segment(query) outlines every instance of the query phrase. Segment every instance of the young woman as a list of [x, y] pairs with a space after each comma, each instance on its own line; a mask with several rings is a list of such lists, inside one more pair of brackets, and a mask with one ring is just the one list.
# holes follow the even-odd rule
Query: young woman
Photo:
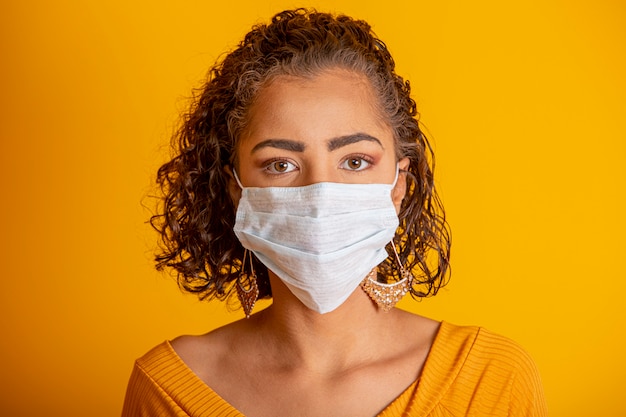
[[[158, 180], [164, 192], [163, 208], [153, 220], [166, 248], [157, 257], [158, 266], [175, 268], [182, 287], [204, 298], [238, 297], [247, 318], [200, 336], [184, 336], [158, 346], [137, 361], [129, 383], [123, 416], [462, 416], [539, 416], [547, 414], [541, 386], [534, 363], [515, 343], [480, 328], [440, 323], [393, 307], [407, 292], [418, 298], [434, 294], [447, 279], [450, 239], [442, 208], [434, 188], [431, 148], [418, 126], [416, 109], [408, 83], [395, 73], [392, 56], [364, 21], [300, 9], [277, 14], [270, 24], [256, 26], [235, 49], [211, 70], [209, 79], [190, 110], [175, 138], [177, 154], [159, 170]], [[272, 306], [254, 313], [256, 299], [272, 297]]]

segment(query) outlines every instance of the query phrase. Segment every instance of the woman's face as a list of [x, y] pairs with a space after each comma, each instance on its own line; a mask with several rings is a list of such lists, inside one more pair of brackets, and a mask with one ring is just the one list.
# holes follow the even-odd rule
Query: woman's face
[[[392, 183], [396, 173], [396, 155], [392, 129], [383, 121], [376, 108], [376, 101], [369, 83], [365, 78], [345, 70], [330, 70], [311, 78], [280, 76], [261, 90], [250, 112], [250, 120], [238, 143], [237, 173], [244, 187], [291, 186], [303, 186], [321, 182], [360, 183]], [[402, 174], [398, 180], [400, 199], [404, 196], [405, 181]], [[398, 162], [401, 169], [405, 169], [409, 162], [406, 158]]]

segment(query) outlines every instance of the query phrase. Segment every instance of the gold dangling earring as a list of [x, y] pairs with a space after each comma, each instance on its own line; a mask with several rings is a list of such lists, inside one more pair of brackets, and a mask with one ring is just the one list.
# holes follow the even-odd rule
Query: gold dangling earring
[[361, 287], [368, 295], [383, 311], [387, 312], [393, 308], [404, 296], [409, 290], [412, 284], [412, 276], [404, 267], [401, 262], [395, 246], [392, 241], [392, 246], [394, 251], [401, 278], [397, 283], [387, 284], [378, 282], [376, 278], [377, 274], [377, 268], [374, 268], [365, 278], [361, 283]]
[[[252, 265], [252, 254], [248, 255], [251, 273], [246, 275], [245, 270], [245, 261], [249, 251], [245, 248], [241, 268], [240, 274], [236, 282], [237, 295], [247, 318], [249, 318], [259, 295], [259, 291], [257, 282], [257, 278]], [[243, 281], [247, 281], [248, 288], [246, 290]]]

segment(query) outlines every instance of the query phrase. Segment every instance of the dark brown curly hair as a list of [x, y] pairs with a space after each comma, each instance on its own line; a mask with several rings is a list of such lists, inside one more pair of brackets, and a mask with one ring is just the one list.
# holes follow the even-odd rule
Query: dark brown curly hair
[[[151, 219], [151, 223], [161, 236], [161, 249], [156, 258], [157, 268], [171, 267], [176, 271], [180, 287], [202, 298], [227, 298], [242, 267], [243, 248], [234, 234], [235, 208], [228, 191], [229, 178], [226, 169], [237, 164], [236, 144], [248, 120], [248, 112], [260, 89], [276, 76], [287, 75], [310, 77], [330, 68], [342, 68], [364, 75], [370, 82], [379, 101], [378, 108], [393, 131], [398, 159], [406, 157], [410, 160], [407, 175], [408, 187], [399, 215], [400, 225], [396, 233], [395, 243], [402, 263], [415, 277], [411, 291], [414, 298], [435, 294], [446, 282], [449, 270], [450, 236], [443, 209], [433, 183], [434, 157], [427, 139], [419, 127], [416, 105], [410, 94], [410, 84], [395, 73], [395, 63], [386, 46], [373, 32], [368, 23], [342, 15], [335, 16], [306, 9], [282, 11], [273, 17], [270, 24], [261, 24], [253, 27], [236, 49], [224, 56], [210, 71], [206, 82], [193, 97], [192, 103], [173, 139], [174, 157], [158, 169], [157, 182], [163, 195], [158, 212]], [[379, 281], [392, 282], [399, 279], [395, 254], [379, 265]], [[267, 268], [254, 258], [261, 298], [271, 296]], [[391, 243], [386, 250], [392, 254]]]

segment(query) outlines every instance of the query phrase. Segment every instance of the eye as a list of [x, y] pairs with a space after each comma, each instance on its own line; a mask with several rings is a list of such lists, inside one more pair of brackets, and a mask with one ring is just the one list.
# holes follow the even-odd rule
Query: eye
[[370, 162], [363, 156], [351, 156], [342, 162], [341, 168], [353, 171], [360, 171], [365, 169], [370, 166]]
[[267, 164], [265, 168], [269, 173], [274, 174], [281, 174], [293, 171], [298, 168], [294, 164], [288, 161], [284, 160], [274, 160], [276, 161], [271, 161]]

